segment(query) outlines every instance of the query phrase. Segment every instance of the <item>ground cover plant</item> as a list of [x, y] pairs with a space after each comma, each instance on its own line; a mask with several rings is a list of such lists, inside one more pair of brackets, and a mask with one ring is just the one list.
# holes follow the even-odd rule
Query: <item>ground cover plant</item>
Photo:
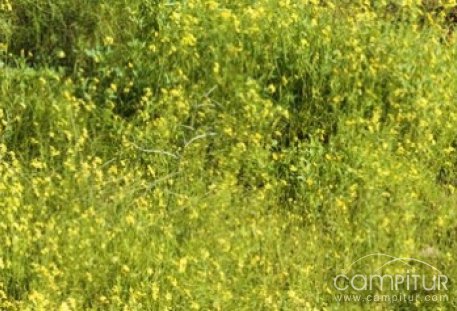
[[[456, 304], [457, 207], [457, 45], [455, 1], [281, 0], [202, 0], [174, 1], [152, 0], [0, 0], [0, 310], [455, 310]], [[333, 279], [357, 259], [377, 252], [402, 258], [420, 258], [449, 277], [445, 300], [427, 302], [422, 300], [389, 302], [340, 301]], [[364, 261], [356, 268], [365, 272], [376, 268], [377, 262]], [[406, 294], [425, 294], [412, 289]]]

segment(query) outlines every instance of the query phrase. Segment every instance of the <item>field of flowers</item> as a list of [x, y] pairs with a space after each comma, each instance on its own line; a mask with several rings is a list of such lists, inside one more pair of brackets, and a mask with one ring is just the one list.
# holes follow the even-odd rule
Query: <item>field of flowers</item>
[[[386, 1], [352, 0], [176, 0], [0, 0], [0, 310], [456, 310], [457, 289], [451, 285], [457, 276], [457, 34], [453, 30], [455, 1], [411, 0]], [[448, 301], [379, 303], [337, 301], [333, 278], [359, 257], [374, 253], [425, 260], [449, 277]], [[376, 269], [368, 262], [361, 269]]]

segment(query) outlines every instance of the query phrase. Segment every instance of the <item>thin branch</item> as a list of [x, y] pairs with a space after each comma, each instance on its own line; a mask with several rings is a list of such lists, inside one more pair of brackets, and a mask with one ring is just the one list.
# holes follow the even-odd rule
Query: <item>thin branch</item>
[[184, 149], [188, 147], [189, 145], [197, 140], [205, 138], [209, 136], [214, 136], [217, 134], [216, 133], [212, 133], [207, 133], [199, 135], [194, 137], [186, 143], [185, 142]]
[[207, 92], [202, 96], [206, 97], [209, 97], [210, 94], [216, 90], [218, 86], [216, 85], [214, 86]]
[[170, 152], [157, 149], [145, 149], [141, 147], [140, 147], [134, 143], [131, 144], [138, 150], [143, 152], [148, 153], [160, 154], [172, 157], [176, 159], [177, 159], [181, 158], [179, 156], [175, 154]]

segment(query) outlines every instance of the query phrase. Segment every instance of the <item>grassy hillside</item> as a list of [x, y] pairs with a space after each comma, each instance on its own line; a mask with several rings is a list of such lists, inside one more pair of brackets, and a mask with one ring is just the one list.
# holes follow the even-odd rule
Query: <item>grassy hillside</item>
[[[453, 34], [453, 1], [446, 1], [191, 0], [185, 1], [137, 0], [0, 0], [0, 310], [449, 310], [456, 309], [457, 288], [451, 282], [456, 277], [457, 199], [457, 33]], [[448, 301], [404, 303], [336, 302], [333, 278], [358, 258], [374, 253], [425, 260], [449, 277]], [[359, 268], [365, 272], [376, 269], [376, 263], [365, 262]]]

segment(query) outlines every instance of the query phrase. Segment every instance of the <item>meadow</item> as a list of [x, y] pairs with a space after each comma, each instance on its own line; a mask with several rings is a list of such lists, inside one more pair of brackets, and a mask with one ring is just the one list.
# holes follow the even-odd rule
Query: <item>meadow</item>
[[[454, 30], [455, 1], [283, 0], [109, 0], [0, 0], [0, 310], [346, 310], [455, 310], [457, 306], [456, 267], [457, 246], [457, 35]], [[359, 258], [377, 252], [401, 258], [418, 258], [437, 268], [449, 278], [446, 301], [383, 302], [339, 301], [333, 278]], [[380, 262], [361, 261], [357, 271], [372, 271]], [[425, 294], [411, 289], [407, 294]], [[410, 263], [414, 272], [421, 267]]]

